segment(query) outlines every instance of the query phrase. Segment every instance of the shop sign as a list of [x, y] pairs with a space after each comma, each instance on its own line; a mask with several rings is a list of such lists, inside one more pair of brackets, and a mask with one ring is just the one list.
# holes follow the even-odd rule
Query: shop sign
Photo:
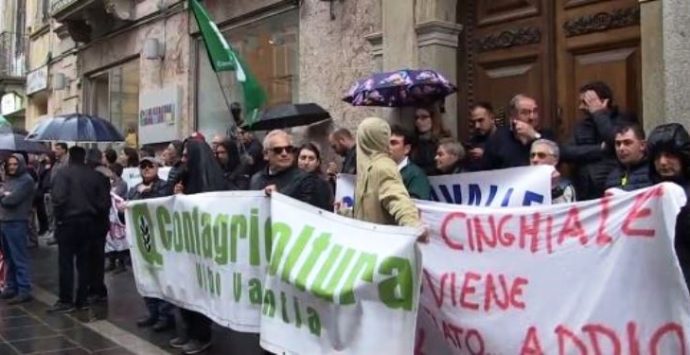
[[179, 122], [181, 115], [181, 92], [179, 87], [175, 86], [169, 86], [158, 90], [142, 92], [140, 96], [140, 105], [138, 125], [139, 130], [138, 133], [140, 144], [159, 143], [174, 140], [178, 138], [178, 132]]
[[3, 115], [9, 115], [13, 113], [22, 109], [23, 100], [21, 96], [20, 96], [15, 93], [11, 92], [4, 95], [0, 101], [0, 113]]
[[29, 95], [39, 91], [47, 89], [48, 85], [48, 66], [43, 66], [43, 67], [36, 69], [32, 71], [27, 74], [27, 85], [26, 89], [27, 95]]

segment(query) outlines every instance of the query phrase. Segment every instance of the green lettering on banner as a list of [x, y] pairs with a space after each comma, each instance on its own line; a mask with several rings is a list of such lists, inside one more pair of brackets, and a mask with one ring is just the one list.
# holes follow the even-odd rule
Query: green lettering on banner
[[254, 266], [258, 266], [261, 264], [260, 251], [259, 228], [258, 209], [253, 208], [255, 209], [251, 209], [250, 216], [250, 265]]
[[235, 302], [239, 303], [240, 299], [241, 299], [242, 289], [242, 274], [238, 272], [234, 272], [233, 275], [233, 293]]
[[132, 213], [136, 238], [137, 246], [142, 257], [148, 264], [155, 266], [163, 266], [163, 256], [157, 251], [153, 225], [151, 217], [150, 218], [148, 207], [146, 203], [142, 203], [133, 206]]
[[318, 337], [320, 337], [321, 333], [321, 324], [319, 314], [313, 308], [309, 307], [307, 307], [307, 320], [310, 332], [314, 335]]
[[195, 253], [193, 242], [193, 225], [192, 216], [189, 211], [182, 211], [182, 218], [184, 230], [184, 251], [191, 254]]
[[237, 260], [238, 238], [242, 239], [246, 238], [247, 232], [247, 223], [245, 215], [233, 215], [231, 222], [231, 244], [230, 259], [234, 264]]
[[200, 224], [198, 208], [194, 207], [192, 211], [192, 249], [194, 254], [201, 256], [202, 254], [202, 247], [199, 230]]
[[293, 268], [300, 256], [303, 252], [306, 245], [311, 239], [314, 231], [314, 227], [310, 226], [305, 226], [302, 231], [295, 243], [289, 251], [287, 257], [282, 270], [281, 278], [284, 282], [288, 283], [290, 282], [289, 278]]
[[295, 311], [295, 327], [300, 328], [302, 324], [302, 319], [300, 307], [299, 303], [299, 299], [297, 297], [293, 297], [293, 304]]
[[262, 300], [263, 292], [261, 281], [258, 279], [251, 279], [249, 282], [249, 295], [250, 303], [254, 305], [258, 305], [261, 304]]
[[[355, 255], [355, 250], [351, 248], [348, 248], [343, 256], [334, 272], [330, 273], [332, 265], [327, 268], [325, 267], [321, 270], [314, 283], [313, 290], [313, 294], [330, 302], [334, 302], [334, 296], [336, 288], [343, 278], [346, 270]], [[336, 245], [331, 252], [330, 258], [334, 251], [338, 248], [343, 248], [338, 245]], [[328, 283], [324, 286], [325, 280], [328, 275], [330, 275]], [[338, 250], [339, 255], [340, 250]]]
[[159, 233], [163, 248], [168, 251], [171, 249], [171, 245], [173, 236], [173, 231], [168, 228], [171, 223], [171, 216], [169, 211], [163, 206], [159, 206], [156, 211], [157, 221], [159, 229]]
[[275, 315], [275, 296], [272, 290], [268, 289], [267, 288], [264, 294], [263, 307], [262, 313], [273, 318]]
[[329, 245], [330, 244], [331, 234], [329, 233], [324, 233], [317, 237], [312, 244], [312, 248], [310, 253], [300, 270], [295, 281], [295, 285], [299, 290], [304, 291], [306, 287], [307, 280], [309, 275], [314, 268], [317, 261]]
[[202, 230], [201, 234], [202, 246], [203, 254], [204, 258], [211, 259], [213, 258], [213, 247], [211, 217], [209, 213], [203, 212], [205, 213], [201, 213], [201, 218]]
[[265, 260], [271, 260], [272, 246], [272, 220], [269, 216], [269, 218], [267, 218], [264, 224], [264, 229], [265, 247], [266, 245], [265, 252]]
[[[380, 282], [378, 286], [380, 300], [390, 308], [395, 309], [400, 308], [408, 311], [412, 310], [414, 298], [414, 285], [413, 268], [408, 259], [397, 257], [387, 257], [383, 261], [379, 266], [378, 272], [383, 275], [392, 275], [394, 276]], [[400, 290], [400, 298], [396, 294], [396, 289]]]
[[175, 211], [173, 214], [174, 228], [174, 234], [173, 232], [174, 240], [174, 250], [179, 253], [183, 250], [184, 246], [183, 237], [183, 229], [182, 220], [181, 216], [179, 212]]
[[268, 270], [268, 274], [272, 276], [276, 274], [278, 270], [279, 266], [284, 254], [286, 246], [290, 240], [292, 232], [290, 226], [284, 223], [277, 222], [271, 225], [271, 230], [272, 240], [277, 244], [273, 245], [274, 249], [271, 254], [270, 263]]
[[214, 225], [213, 229], [215, 252], [215, 261], [218, 265], [222, 266], [228, 264], [228, 224], [229, 216], [226, 214], [220, 214], [216, 216]]
[[[362, 253], [355, 263], [348, 276], [340, 294], [339, 301], [340, 304], [351, 304], [355, 303], [354, 289], [354, 285], [358, 277], [362, 280], [368, 282], [372, 282], [377, 260], [377, 255], [372, 253]], [[361, 272], [362, 276], [359, 276]]]
[[285, 323], [289, 324], [290, 322], [287, 312], [287, 297], [285, 293], [281, 292], [280, 296], [281, 300], [281, 309], [282, 319]]

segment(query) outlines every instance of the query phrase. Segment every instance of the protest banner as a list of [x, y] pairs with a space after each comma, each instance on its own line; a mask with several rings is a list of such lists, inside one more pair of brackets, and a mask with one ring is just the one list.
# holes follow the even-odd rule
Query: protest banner
[[[429, 180], [432, 188], [431, 200], [448, 203], [489, 207], [505, 207], [539, 205], [551, 205], [551, 175], [554, 167], [548, 166], [535, 166], [533, 167], [522, 167], [498, 170], [435, 176], [430, 176]], [[337, 178], [336, 187], [335, 201], [343, 201], [346, 206], [351, 207], [354, 200], [354, 194], [356, 182], [356, 175], [339, 174]]]
[[264, 276], [270, 252], [270, 201], [262, 191], [242, 191], [238, 192], [221, 192], [133, 201], [128, 204], [126, 219], [127, 234], [130, 244], [137, 289], [141, 295], [163, 299], [183, 308], [203, 313], [220, 325], [244, 332], [259, 332]]
[[[121, 177], [128, 187], [128, 189], [131, 189], [142, 181], [139, 168], [132, 167], [123, 169], [122, 177]], [[158, 175], [161, 180], [166, 181], [168, 177], [171, 167], [160, 167], [158, 170]]]
[[274, 353], [303, 354], [412, 354], [413, 350], [421, 265], [415, 242], [422, 230], [370, 224], [331, 214], [282, 195], [272, 196], [271, 207], [273, 246], [270, 265], [265, 280], [265, 292], [261, 323], [261, 346]]
[[[260, 333], [262, 346], [271, 351], [303, 354], [326, 353], [345, 350], [350, 353], [366, 353], [373, 351], [395, 354], [412, 353], [413, 349], [421, 275], [421, 258], [415, 242], [421, 231], [417, 229], [374, 225], [331, 214], [276, 193], [269, 202], [263, 191], [220, 192], [128, 202], [126, 221], [137, 288], [143, 296], [161, 298], [183, 308], [203, 313], [218, 324], [240, 331]], [[384, 329], [401, 337], [380, 337]]]
[[423, 220], [431, 227], [432, 241], [421, 248], [424, 260], [421, 301], [415, 353], [428, 355], [459, 354], [687, 354], [689, 350], [690, 299], [674, 249], [675, 220], [681, 206], [685, 204], [685, 194], [678, 185], [668, 183], [629, 193], [620, 193], [597, 200], [571, 204], [517, 208], [482, 208], [426, 202], [418, 202]]

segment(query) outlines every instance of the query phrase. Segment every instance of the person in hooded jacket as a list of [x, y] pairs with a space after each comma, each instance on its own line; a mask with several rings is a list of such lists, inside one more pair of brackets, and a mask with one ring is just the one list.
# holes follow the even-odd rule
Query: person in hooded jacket
[[[176, 194], [194, 194], [215, 191], [222, 191], [227, 189], [227, 184], [220, 166], [216, 160], [211, 149], [205, 142], [190, 138], [183, 143], [182, 164], [182, 170], [175, 184], [174, 190]], [[186, 326], [186, 331], [184, 335], [175, 338], [170, 341], [170, 346], [180, 349], [186, 354], [196, 354], [206, 350], [211, 346], [211, 329], [212, 321], [201, 313], [183, 309], [179, 309]]]
[[33, 178], [27, 173], [25, 159], [19, 154], [13, 154], [5, 160], [5, 169], [6, 179], [0, 191], [0, 234], [2, 238], [2, 251], [7, 264], [6, 285], [0, 297], [6, 300], [10, 300], [8, 304], [19, 304], [32, 300], [31, 294], [30, 263], [27, 247], [28, 224], [32, 210], [32, 204], [35, 187]]
[[417, 227], [422, 225], [418, 211], [406, 189], [396, 163], [391, 159], [388, 152], [391, 133], [391, 128], [387, 122], [380, 118], [370, 117], [360, 123], [357, 133], [357, 180], [355, 192], [354, 215], [355, 219], [373, 223]]
[[250, 175], [249, 174], [251, 167], [241, 161], [238, 147], [236, 142], [228, 138], [223, 138], [216, 146], [214, 152], [217, 160], [220, 165], [228, 185], [228, 189], [233, 190], [247, 190], [249, 186]]
[[690, 136], [683, 126], [677, 123], [671, 123], [657, 126], [650, 134], [648, 138], [648, 154], [650, 158], [650, 173], [653, 183], [666, 182], [674, 182], [683, 188], [687, 199], [688, 199], [677, 217], [674, 242], [675, 248], [684, 277], [686, 285], [690, 290]]

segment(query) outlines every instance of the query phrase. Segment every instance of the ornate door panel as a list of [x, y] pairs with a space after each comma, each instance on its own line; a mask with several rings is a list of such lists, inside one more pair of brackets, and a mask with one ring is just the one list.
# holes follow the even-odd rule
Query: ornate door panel
[[614, 101], [624, 110], [636, 114], [641, 112], [641, 67], [640, 50], [639, 5], [637, 0], [594, 1], [590, 0], [560, 0], [556, 12], [556, 28], [558, 95], [559, 115], [556, 127], [561, 136], [567, 136], [571, 131], [575, 123], [582, 115], [577, 108], [579, 87], [590, 81], [599, 80], [608, 83], [614, 94]]
[[500, 118], [504, 118], [504, 110], [510, 98], [517, 93], [524, 93], [536, 98], [541, 108], [541, 125], [556, 130], [562, 138], [567, 136], [579, 114], [577, 110], [577, 89], [590, 80], [603, 80], [610, 84], [621, 107], [640, 113], [639, 5], [636, 0], [468, 0], [458, 2], [458, 20], [464, 27], [461, 37], [459, 59], [459, 131], [463, 137], [468, 133], [467, 121], [468, 109], [476, 101], [489, 101], [494, 105]]

